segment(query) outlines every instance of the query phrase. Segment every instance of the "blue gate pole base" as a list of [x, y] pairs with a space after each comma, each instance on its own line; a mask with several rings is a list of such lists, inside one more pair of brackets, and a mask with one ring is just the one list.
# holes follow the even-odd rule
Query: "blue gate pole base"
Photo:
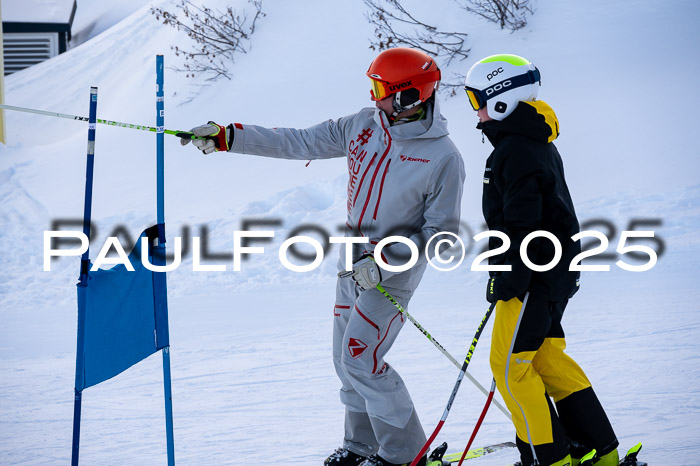
[[79, 449], [80, 431], [81, 413], [82, 391], [75, 390], [74, 409], [73, 437], [72, 442], [72, 447], [71, 466], [78, 466], [79, 458]]
[[173, 425], [172, 402], [170, 363], [169, 346], [162, 349], [163, 361], [164, 391], [166, 418], [167, 453], [168, 457], [168, 466], [174, 466], [175, 462], [174, 455], [174, 442]]

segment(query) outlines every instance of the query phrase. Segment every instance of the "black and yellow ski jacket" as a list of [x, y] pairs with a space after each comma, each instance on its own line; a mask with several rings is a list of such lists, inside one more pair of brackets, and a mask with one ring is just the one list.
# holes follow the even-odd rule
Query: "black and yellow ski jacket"
[[[512, 266], [512, 271], [490, 272], [492, 276], [499, 276], [496, 282], [498, 299], [508, 300], [523, 295], [526, 291], [552, 301], [568, 298], [575, 292], [579, 273], [569, 271], [571, 260], [581, 251], [579, 242], [572, 241], [571, 237], [579, 231], [579, 224], [565, 179], [562, 159], [552, 141], [559, 136], [559, 123], [552, 108], [543, 101], [527, 102], [521, 101], [511, 115], [501, 121], [491, 120], [477, 125], [493, 144], [494, 150], [487, 159], [483, 183], [482, 209], [489, 230], [497, 230], [506, 234], [512, 243], [505, 253], [490, 258], [490, 264], [507, 264]], [[543, 272], [535, 272], [523, 262], [520, 252], [522, 242], [527, 235], [538, 230], [543, 230], [552, 233], [562, 246], [562, 256], [554, 268]], [[555, 252], [551, 239], [539, 237], [529, 243], [527, 250], [529, 260], [538, 266], [552, 262]], [[491, 236], [489, 245], [492, 250], [503, 243], [498, 239]]]

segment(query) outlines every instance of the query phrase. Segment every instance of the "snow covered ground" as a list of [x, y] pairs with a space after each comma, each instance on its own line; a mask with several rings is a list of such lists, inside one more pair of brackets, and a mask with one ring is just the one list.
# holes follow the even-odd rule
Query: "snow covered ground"
[[[700, 465], [700, 313], [697, 277], [700, 254], [700, 153], [692, 142], [700, 99], [692, 81], [700, 72], [695, 53], [700, 5], [693, 1], [536, 2], [536, 12], [525, 29], [511, 34], [467, 15], [445, 0], [428, 8], [416, 0], [405, 4], [442, 28], [469, 31], [470, 58], [443, 71], [465, 73], [476, 58], [503, 51], [526, 55], [544, 74], [540, 96], [556, 109], [563, 131], [558, 142], [580, 218], [609, 235], [612, 252], [632, 220], [648, 220], [665, 249], [654, 269], [639, 273], [623, 271], [610, 260], [611, 272], [586, 272], [581, 290], [564, 316], [570, 353], [587, 371], [624, 447], [643, 441], [643, 458], [653, 465]], [[342, 412], [330, 356], [335, 248], [319, 269], [306, 275], [287, 271], [276, 260], [276, 248], [295, 226], [313, 222], [334, 233], [344, 214], [344, 160], [301, 163], [225, 154], [204, 157], [170, 137], [166, 141], [166, 219], [170, 237], [208, 227], [211, 252], [231, 253], [231, 235], [246, 219], [275, 218], [281, 222], [266, 253], [244, 262], [242, 272], [192, 273], [190, 256], [168, 278], [176, 458], [181, 464], [318, 464], [342, 440]], [[77, 219], [82, 215], [86, 124], [8, 111], [6, 115], [8, 142], [0, 151], [0, 464], [65, 464], [70, 456], [75, 355], [77, 259], [56, 259], [50, 272], [42, 272], [43, 233], [55, 219]], [[365, 70], [375, 54], [367, 48], [372, 33], [361, 2], [291, 2], [264, 0], [265, 17], [259, 22], [249, 53], [238, 57], [232, 79], [204, 86], [170, 70], [166, 72], [166, 128], [185, 129], [209, 120], [301, 127], [353, 112], [369, 103]], [[184, 36], [156, 22], [145, 2], [122, 2], [119, 8], [95, 0], [79, 2], [76, 22], [83, 33], [81, 43], [57, 58], [5, 78], [7, 104], [80, 115], [87, 114], [89, 86], [98, 85], [100, 118], [154, 125], [154, 55], [164, 53], [167, 66], [178, 63], [169, 46], [186, 44]], [[158, 353], [116, 377], [84, 392], [81, 455], [84, 464], [166, 464], [161, 357]], [[135, 234], [155, 220], [154, 134], [100, 125], [97, 131], [94, 209], [98, 248], [118, 224]], [[483, 274], [469, 271], [474, 249], [460, 268], [447, 274], [429, 270], [408, 311], [460, 361], [484, 312]], [[455, 368], [408, 322], [388, 358], [406, 381], [427, 432], [437, 424], [458, 373]], [[462, 216], [474, 235], [482, 230], [480, 211], [481, 169], [490, 146], [483, 145], [467, 103], [460, 94], [441, 103], [468, 170]], [[448, 441], [451, 452], [465, 445], [485, 398], [466, 380], [438, 441]], [[477, 446], [514, 439], [513, 428], [493, 406], [476, 440]], [[480, 341], [469, 370], [484, 386], [489, 386], [489, 330]], [[502, 466], [516, 456], [507, 450], [472, 462]], [[617, 230], [607, 231], [602, 218]]]

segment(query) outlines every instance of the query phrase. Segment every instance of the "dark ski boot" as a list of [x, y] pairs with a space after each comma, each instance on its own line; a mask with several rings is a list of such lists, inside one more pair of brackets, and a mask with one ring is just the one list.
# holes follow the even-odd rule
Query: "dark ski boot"
[[[391, 463], [383, 459], [379, 455], [375, 454], [376, 455], [372, 455], [363, 461], [359, 466], [410, 466], [411, 462], [399, 464], [395, 463]], [[423, 456], [416, 466], [426, 466], [427, 456]]]
[[367, 458], [350, 451], [344, 448], [338, 448], [324, 461], [324, 465], [329, 466], [356, 466], [363, 462]]

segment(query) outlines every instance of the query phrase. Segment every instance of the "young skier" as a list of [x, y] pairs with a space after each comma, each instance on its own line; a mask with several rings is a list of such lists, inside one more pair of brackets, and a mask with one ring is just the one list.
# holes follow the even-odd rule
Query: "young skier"
[[[564, 175], [562, 160], [553, 142], [559, 134], [559, 123], [553, 110], [545, 102], [536, 100], [540, 81], [540, 71], [527, 60], [515, 55], [494, 55], [479, 61], [468, 72], [465, 88], [471, 105], [480, 118], [476, 129], [482, 130], [494, 148], [487, 160], [484, 176], [482, 210], [489, 229], [506, 233], [511, 243], [506, 253], [490, 258], [490, 264], [510, 267], [507, 271], [490, 272], [486, 295], [488, 301], [496, 304], [490, 362], [497, 386], [512, 415], [523, 465], [578, 465], [582, 456], [596, 448], [595, 466], [618, 465], [617, 439], [610, 423], [583, 370], [564, 351], [566, 345], [561, 320], [568, 301], [578, 288], [578, 272], [569, 271], [570, 262], [580, 251], [580, 244], [571, 239], [580, 229]], [[527, 256], [535, 265], [549, 264], [555, 257], [554, 239], [561, 243], [561, 256], [555, 266], [547, 271], [535, 271], [521, 258], [521, 246], [527, 236], [539, 229], [550, 233], [554, 238], [535, 237], [527, 245]], [[492, 237], [489, 249], [494, 249], [502, 243]]]
[[[193, 143], [205, 153], [223, 151], [299, 160], [346, 157], [348, 165], [347, 206], [347, 236], [365, 237], [368, 242], [352, 245], [352, 276], [338, 277], [334, 309], [333, 360], [341, 384], [340, 398], [345, 407], [345, 433], [343, 445], [325, 460], [326, 465], [340, 466], [361, 464], [367, 466], [409, 464], [427, 440], [407, 388], [399, 375], [384, 359], [404, 322], [403, 315], [375, 288], [380, 283], [405, 309], [421, 279], [428, 261], [422, 251], [416, 265], [404, 272], [393, 273], [379, 268], [373, 257], [374, 246], [384, 237], [396, 235], [406, 237], [420, 247], [437, 232], [457, 232], [463, 183], [465, 176], [461, 155], [449, 137], [445, 118], [441, 115], [435, 95], [442, 74], [431, 56], [410, 48], [395, 48], [381, 52], [371, 64], [366, 74], [371, 80], [371, 95], [376, 107], [363, 109], [352, 115], [324, 122], [307, 129], [276, 128], [270, 129], [238, 123], [222, 126], [212, 122], [192, 129], [195, 134], [207, 138]], [[411, 254], [407, 245], [396, 241], [383, 249], [383, 259], [390, 265], [403, 265]], [[345, 250], [341, 248], [339, 270], [346, 271]]]

